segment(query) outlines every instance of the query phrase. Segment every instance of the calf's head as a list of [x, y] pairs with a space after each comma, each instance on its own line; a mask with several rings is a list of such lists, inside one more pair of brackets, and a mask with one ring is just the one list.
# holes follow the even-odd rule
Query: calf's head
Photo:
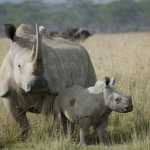
[[27, 25], [23, 25], [19, 27], [18, 26], [18, 30], [14, 25], [8, 24], [5, 27], [7, 37], [11, 39], [10, 52], [11, 74], [15, 84], [26, 93], [47, 89], [47, 83], [43, 76], [44, 71], [43, 68], [43, 63], [41, 49], [41, 36], [39, 33], [39, 29], [37, 25], [36, 26], [36, 35], [32, 34], [30, 35], [25, 31], [31, 28]]
[[117, 91], [114, 86], [115, 84], [115, 80], [113, 78], [111, 79], [107, 77], [105, 77], [105, 85], [103, 91], [103, 92], [105, 103], [110, 110], [123, 113], [131, 112], [133, 109], [132, 101], [132, 97], [130, 96], [126, 96]]

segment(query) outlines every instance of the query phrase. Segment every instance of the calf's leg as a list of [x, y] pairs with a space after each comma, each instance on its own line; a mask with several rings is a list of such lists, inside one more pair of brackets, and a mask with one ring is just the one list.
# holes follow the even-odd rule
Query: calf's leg
[[108, 145], [108, 141], [109, 143], [108, 139], [107, 130], [106, 132], [107, 121], [104, 121], [104, 122], [98, 125], [97, 128], [96, 128], [99, 139], [100, 142], [106, 145]]
[[89, 131], [90, 123], [90, 119], [87, 117], [85, 117], [79, 120], [80, 130], [80, 140], [79, 144], [82, 145], [86, 145], [87, 144], [86, 137], [87, 137], [89, 132], [87, 131]]
[[67, 134], [70, 138], [72, 136], [74, 129], [74, 124], [72, 122], [68, 121], [67, 122]]
[[86, 142], [87, 130], [84, 128], [80, 128], [80, 140], [79, 144], [82, 145], [86, 145], [88, 143]]

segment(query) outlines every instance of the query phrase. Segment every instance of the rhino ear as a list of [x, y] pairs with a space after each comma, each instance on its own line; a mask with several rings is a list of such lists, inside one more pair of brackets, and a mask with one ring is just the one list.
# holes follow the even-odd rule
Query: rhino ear
[[5, 29], [5, 33], [7, 37], [13, 41], [14, 41], [14, 39], [16, 31], [16, 27], [12, 24], [4, 24]]
[[113, 87], [115, 85], [116, 81], [113, 76], [110, 81], [110, 86]]
[[109, 77], [105, 77], [105, 82], [106, 86], [109, 86], [110, 82], [110, 78]]

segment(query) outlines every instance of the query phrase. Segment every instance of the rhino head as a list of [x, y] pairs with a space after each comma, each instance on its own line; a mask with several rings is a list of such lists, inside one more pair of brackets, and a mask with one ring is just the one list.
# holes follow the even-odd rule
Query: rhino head
[[131, 112], [133, 109], [132, 101], [132, 97], [130, 96], [126, 96], [117, 91], [114, 86], [115, 84], [115, 80], [113, 78], [111, 79], [107, 77], [105, 79], [105, 85], [103, 89], [103, 93], [106, 105], [110, 110], [123, 113]]
[[[10, 85], [11, 84], [11, 86], [15, 86], [20, 89], [26, 93], [41, 91], [49, 89], [46, 81], [44, 77], [44, 70], [42, 56], [42, 38], [40, 32], [39, 34], [39, 29], [37, 25], [36, 26], [36, 30], [35, 35], [33, 29], [28, 25], [23, 25], [25, 24], [20, 25], [16, 30], [16, 26], [9, 24], [5, 24], [5, 29], [7, 37], [11, 40], [11, 43], [9, 51], [9, 62], [10, 68], [9, 72], [10, 76], [8, 76], [7, 82], [3, 82], [8, 85], [3, 86], [8, 90], [9, 90]], [[5, 86], [9, 87], [7, 89]], [[11, 83], [8, 80], [10, 81], [11, 78]]]

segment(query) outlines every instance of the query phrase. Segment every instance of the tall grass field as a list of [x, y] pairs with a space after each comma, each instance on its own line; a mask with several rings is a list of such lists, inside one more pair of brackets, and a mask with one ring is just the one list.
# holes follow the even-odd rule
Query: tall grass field
[[[59, 131], [56, 127], [56, 124], [53, 120], [53, 115], [46, 122], [44, 116], [27, 113], [32, 129], [27, 140], [23, 142], [16, 140], [19, 132], [19, 128], [13, 120], [7, 113], [1, 101], [0, 104], [0, 149], [7, 150], [150, 150], [150, 33], [120, 33], [116, 34], [97, 34], [89, 38], [85, 41], [81, 43], [88, 51], [97, 74], [97, 79], [102, 79], [106, 76], [115, 77], [116, 79], [116, 85], [117, 89], [124, 93], [128, 95], [132, 95], [133, 99], [133, 104], [134, 108], [132, 112], [124, 114], [118, 113], [112, 113], [109, 119], [108, 132], [112, 144], [109, 146], [100, 145], [96, 139], [96, 142], [88, 146], [82, 146], [78, 145], [78, 131], [75, 132], [72, 138], [61, 135]], [[0, 39], [0, 64], [4, 57], [7, 52], [9, 46], [9, 42], [5, 39]], [[90, 134], [95, 136], [94, 131]]]

